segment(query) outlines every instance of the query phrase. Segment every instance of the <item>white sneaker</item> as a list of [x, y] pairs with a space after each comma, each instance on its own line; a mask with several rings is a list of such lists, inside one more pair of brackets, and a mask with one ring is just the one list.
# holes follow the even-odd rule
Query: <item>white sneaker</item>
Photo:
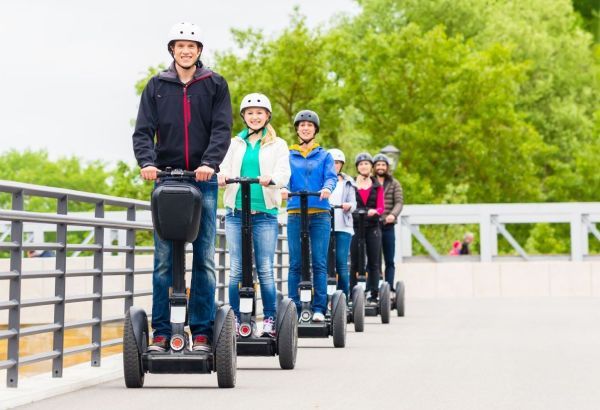
[[274, 317], [268, 317], [263, 320], [263, 331], [262, 335], [263, 337], [268, 336], [273, 337], [276, 335], [275, 322], [273, 318]]
[[324, 322], [325, 320], [324, 314], [319, 312], [315, 312], [314, 314], [313, 312], [312, 321], [315, 322]]

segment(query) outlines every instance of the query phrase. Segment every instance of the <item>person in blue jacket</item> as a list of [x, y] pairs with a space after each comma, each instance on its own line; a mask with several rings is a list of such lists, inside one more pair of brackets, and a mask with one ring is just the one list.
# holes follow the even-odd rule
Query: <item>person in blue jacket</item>
[[[329, 245], [330, 225], [330, 209], [329, 198], [337, 183], [337, 176], [331, 154], [316, 143], [315, 139], [320, 127], [319, 117], [314, 111], [304, 110], [295, 115], [294, 124], [300, 143], [290, 146], [290, 158], [291, 178], [287, 189], [283, 193], [283, 198], [287, 197], [288, 190], [292, 192], [300, 191], [321, 192], [320, 197], [309, 197], [308, 201], [309, 211], [309, 231], [312, 263], [314, 296], [313, 301], [313, 322], [324, 322], [327, 300], [327, 254]], [[301, 252], [300, 231], [301, 227], [300, 206], [300, 197], [294, 196], [289, 199], [287, 204], [288, 220], [287, 230], [290, 262], [288, 282], [288, 294], [296, 304], [300, 313], [300, 302], [298, 292], [298, 287], [301, 277]]]

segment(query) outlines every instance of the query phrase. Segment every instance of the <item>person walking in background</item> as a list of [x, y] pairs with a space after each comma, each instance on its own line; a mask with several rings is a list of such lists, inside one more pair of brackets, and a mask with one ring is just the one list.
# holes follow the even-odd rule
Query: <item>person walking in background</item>
[[400, 182], [391, 175], [390, 170], [390, 162], [388, 157], [380, 153], [373, 158], [374, 164], [374, 171], [379, 184], [383, 186], [384, 192], [385, 207], [381, 218], [382, 224], [382, 244], [385, 267], [385, 280], [390, 285], [390, 289], [394, 292], [395, 262], [395, 227], [403, 207], [403, 191]]
[[469, 255], [471, 254], [471, 250], [470, 245], [473, 243], [474, 239], [474, 234], [471, 232], [467, 232], [464, 236], [461, 246], [460, 251], [460, 255]]

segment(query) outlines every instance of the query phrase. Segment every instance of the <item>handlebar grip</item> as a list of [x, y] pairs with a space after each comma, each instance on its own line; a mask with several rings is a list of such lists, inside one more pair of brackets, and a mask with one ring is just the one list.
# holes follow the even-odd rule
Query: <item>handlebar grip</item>
[[158, 171], [157, 173], [157, 177], [191, 177], [195, 178], [196, 174], [192, 171], [183, 170], [179, 169], [174, 169], [176, 170], [166, 171]]

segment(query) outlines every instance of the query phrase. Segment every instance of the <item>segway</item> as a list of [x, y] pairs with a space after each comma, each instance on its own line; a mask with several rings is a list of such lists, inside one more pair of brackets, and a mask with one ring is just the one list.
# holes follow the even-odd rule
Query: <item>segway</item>
[[397, 281], [395, 285], [395, 293], [391, 297], [391, 303], [392, 309], [395, 309], [398, 317], [405, 317], [405, 284], [401, 281]]
[[[331, 306], [333, 294], [336, 292], [337, 286], [336, 249], [335, 220], [335, 209], [342, 209], [342, 205], [332, 205], [330, 212], [331, 216], [331, 226], [328, 259], [328, 275], [327, 284], [328, 306]], [[347, 316], [347, 323], [354, 323], [355, 332], [364, 332], [365, 300], [365, 294], [360, 286], [356, 285], [351, 289], [351, 299], [348, 303]]]
[[292, 300], [279, 294], [277, 304], [276, 337], [267, 336], [257, 337], [253, 331], [256, 313], [256, 285], [253, 279], [253, 249], [250, 184], [260, 183], [258, 178], [241, 178], [226, 179], [226, 184], [237, 183], [241, 184], [242, 222], [242, 282], [239, 290], [240, 302], [240, 316], [239, 335], [237, 339], [237, 356], [278, 356], [281, 369], [293, 369], [295, 365], [297, 349], [297, 312], [296, 307]]
[[143, 386], [145, 373], [171, 373], [184, 374], [217, 372], [218, 387], [230, 388], [235, 386], [236, 376], [236, 343], [234, 313], [228, 306], [219, 307], [216, 313], [213, 330], [213, 348], [211, 352], [194, 351], [190, 349], [190, 336], [185, 327], [187, 318], [188, 298], [185, 281], [185, 243], [194, 241], [198, 234], [202, 204], [202, 194], [195, 184], [195, 172], [176, 170], [168, 170], [158, 172], [158, 177], [165, 179], [152, 193], [151, 204], [153, 225], [159, 237], [172, 242], [172, 275], [173, 285], [169, 293], [170, 317], [172, 332], [169, 351], [161, 352], [147, 352], [149, 335], [147, 315], [143, 309], [136, 307], [131, 307], [125, 316], [123, 344], [123, 356], [125, 384], [129, 388], [139, 388]]
[[345, 347], [346, 339], [347, 308], [346, 303], [346, 295], [340, 290], [336, 290], [331, 296], [330, 308], [325, 314], [325, 321], [321, 322], [312, 322], [313, 313], [312, 306], [313, 286], [310, 259], [310, 243], [308, 217], [308, 196], [320, 196], [321, 192], [314, 192], [300, 191], [287, 194], [290, 197], [297, 196], [300, 198], [301, 212], [301, 229], [300, 233], [301, 239], [301, 280], [298, 287], [298, 291], [300, 296], [301, 309], [298, 327], [298, 337], [305, 338], [326, 338], [333, 335], [333, 341], [334, 347]]
[[[358, 271], [354, 273], [357, 285], [361, 287], [363, 291], [366, 291], [366, 283], [369, 272], [366, 272], [365, 254], [366, 250], [365, 235], [365, 218], [367, 214], [367, 209], [359, 209], [353, 213], [353, 217], [358, 219], [358, 232], [354, 232], [358, 239], [357, 253]], [[381, 316], [381, 321], [384, 325], [390, 322], [391, 308], [391, 291], [388, 283], [380, 280], [378, 301], [374, 302], [367, 299], [365, 306], [365, 316]], [[376, 273], [382, 278], [381, 277], [381, 272]]]

